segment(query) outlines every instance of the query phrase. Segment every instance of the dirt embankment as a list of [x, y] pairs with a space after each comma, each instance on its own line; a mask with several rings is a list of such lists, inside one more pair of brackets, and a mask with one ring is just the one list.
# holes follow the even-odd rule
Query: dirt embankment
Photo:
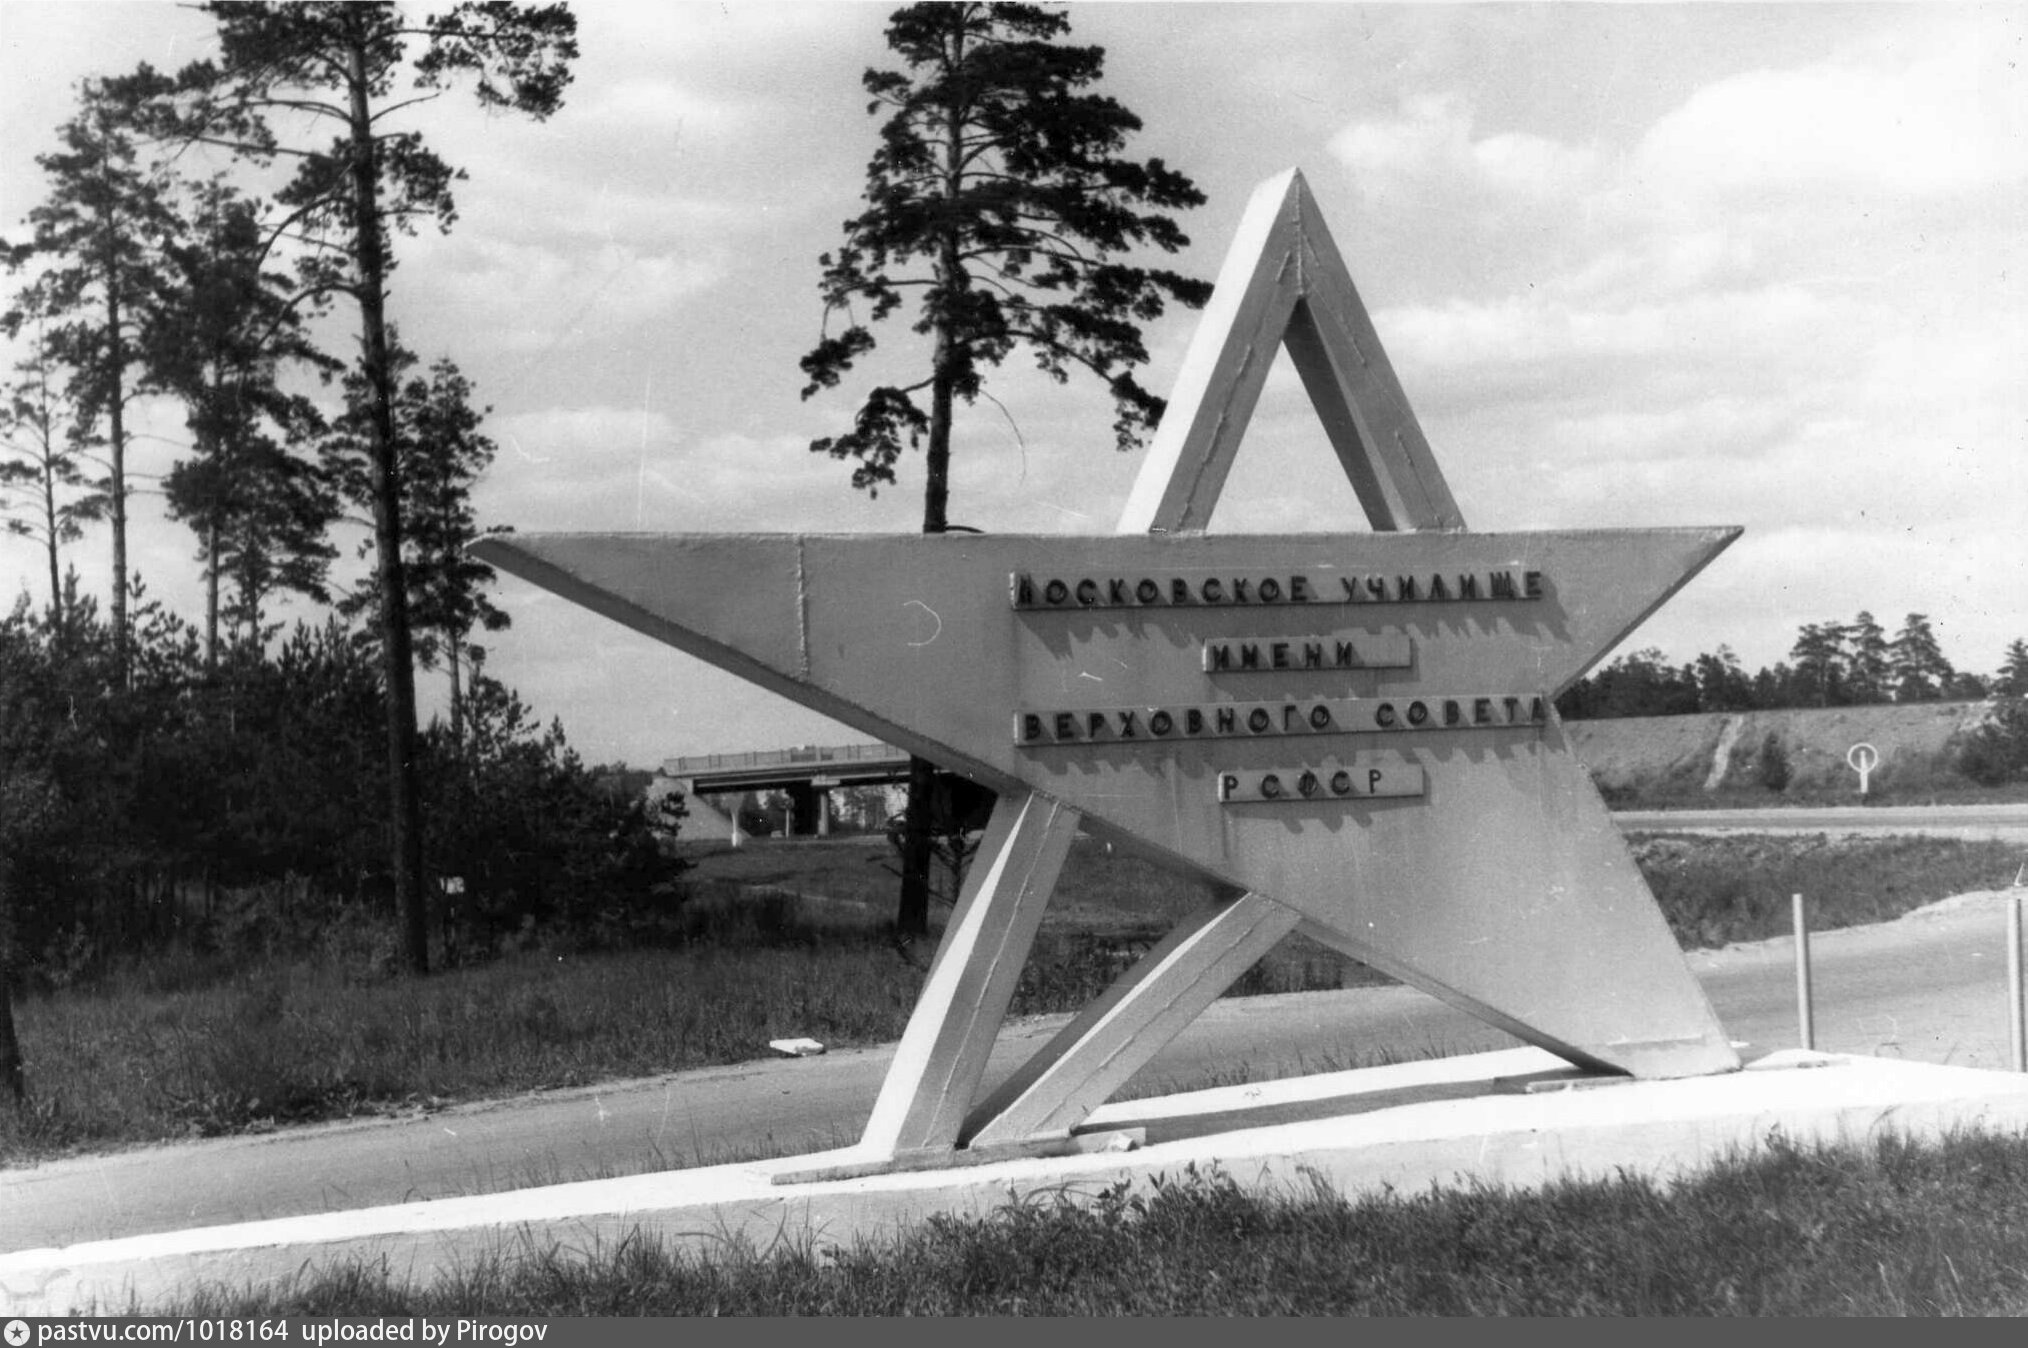
[[[1954, 768], [1961, 737], [1979, 724], [1990, 704], [1977, 702], [1893, 705], [1577, 721], [1566, 723], [1574, 748], [1612, 805], [1648, 804], [1736, 803], [1749, 796], [1769, 804], [1784, 798], [1857, 804], [1859, 777], [1847, 762], [1847, 753], [1858, 743], [1872, 744], [1879, 758], [1869, 780], [1869, 798], [1907, 801], [1981, 793]], [[1771, 732], [1779, 740], [1791, 771], [1787, 788], [1777, 796], [1763, 784], [1763, 749]]]

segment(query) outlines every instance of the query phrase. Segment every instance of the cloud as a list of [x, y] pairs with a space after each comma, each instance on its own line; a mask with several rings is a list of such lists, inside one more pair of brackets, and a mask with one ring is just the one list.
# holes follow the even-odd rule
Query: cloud
[[1471, 145], [1471, 158], [1480, 179], [1487, 187], [1508, 195], [1542, 201], [1563, 200], [1589, 182], [1596, 172], [1596, 155], [1589, 149], [1564, 145], [1547, 137], [1509, 132], [1488, 137]]
[[420, 248], [419, 291], [413, 311], [433, 325], [449, 326], [452, 333], [485, 330], [496, 350], [519, 354], [550, 353], [610, 337], [618, 330], [665, 317], [686, 299], [714, 286], [731, 272], [724, 249], [650, 251], [619, 243], [585, 245], [520, 243], [476, 233], [449, 246]]
[[658, 409], [599, 406], [498, 418], [492, 432], [502, 448], [478, 495], [488, 523], [508, 523], [524, 531], [603, 529], [698, 531], [757, 529], [817, 532], [920, 528], [920, 499], [906, 487], [873, 500], [849, 487], [849, 469], [808, 450], [809, 437], [792, 434], [756, 435], [688, 427]]
[[1473, 115], [1468, 101], [1457, 93], [1423, 94], [1412, 99], [1397, 117], [1383, 120], [1363, 120], [1345, 127], [1329, 143], [1330, 152], [1348, 169], [1358, 191], [1372, 199], [1389, 196], [1405, 187], [1460, 181], [1460, 169], [1475, 165], [1471, 141]]
[[1976, 29], [1953, 27], [1912, 58], [1898, 48], [1870, 47], [1807, 68], [1743, 72], [1700, 90], [1643, 136], [1630, 171], [1647, 189], [1668, 197], [1849, 193], [1859, 196], [1902, 196], [1971, 191], [2027, 178], [2028, 86], [2005, 70], [2007, 61], [2019, 58], [2019, 43], [1991, 43]]
[[1342, 129], [1329, 143], [1329, 151], [1347, 170], [1358, 191], [1370, 201], [1389, 201], [1398, 207], [1413, 207], [1419, 197], [1460, 195], [1475, 199], [1480, 208], [1497, 208], [1498, 204], [1539, 205], [1566, 201], [1593, 181], [1599, 170], [1596, 151], [1523, 131], [1505, 131], [1474, 139], [1476, 116], [1469, 98], [1456, 92], [1413, 96], [1393, 118], [1360, 120]]
[[579, 139], [595, 142], [605, 138], [651, 137], [686, 132], [705, 134], [723, 133], [752, 112], [728, 100], [709, 96], [692, 87], [678, 85], [649, 74], [617, 81], [597, 91], [590, 99], [582, 101], [572, 110]]

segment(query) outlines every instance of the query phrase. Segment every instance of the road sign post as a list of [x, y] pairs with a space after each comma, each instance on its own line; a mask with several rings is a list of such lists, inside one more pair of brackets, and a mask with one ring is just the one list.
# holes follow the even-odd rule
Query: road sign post
[[2022, 897], [2017, 892], [2009, 896], [2007, 943], [2010, 1048], [2010, 1065], [2016, 1073], [2028, 1072], [2028, 999], [2024, 999], [2023, 960]]
[[1792, 915], [1800, 1046], [1806, 1050], [1814, 1050], [1814, 1028], [1808, 931], [1804, 895], [1795, 892], [1792, 896]]
[[1847, 755], [1847, 762], [1859, 775], [1860, 780], [1859, 793], [1863, 799], [1868, 793], [1870, 774], [1879, 762], [1879, 755], [1875, 747], [1868, 743], [1861, 742], [1852, 746]]

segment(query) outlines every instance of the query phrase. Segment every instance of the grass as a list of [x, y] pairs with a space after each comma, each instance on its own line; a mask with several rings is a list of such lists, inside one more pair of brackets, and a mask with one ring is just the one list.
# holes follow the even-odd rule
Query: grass
[[1668, 1184], [1626, 1174], [1526, 1191], [1476, 1185], [1348, 1198], [1315, 1181], [1305, 1191], [1247, 1191], [1223, 1173], [1192, 1171], [1137, 1191], [1121, 1184], [1083, 1200], [1041, 1194], [975, 1219], [935, 1218], [899, 1233], [844, 1245], [785, 1240], [766, 1250], [732, 1239], [701, 1250], [674, 1249], [637, 1237], [587, 1255], [552, 1246], [485, 1259], [420, 1287], [392, 1277], [384, 1266], [355, 1263], [303, 1274], [277, 1290], [202, 1288], [156, 1314], [201, 1316], [1046, 1315], [2028, 1315], [2028, 1139], [1966, 1132], [1929, 1146], [1886, 1135], [1863, 1147], [1796, 1144], [1775, 1132], [1759, 1148]]
[[1677, 940], [1685, 949], [1708, 948], [1790, 934], [1792, 894], [1805, 895], [1814, 931], [1888, 921], [1942, 897], [2010, 886], [2025, 858], [2019, 845], [1917, 836], [1835, 840], [1823, 836], [1728, 835], [1712, 837], [1654, 834], [1631, 839], [1635, 857]]
[[[896, 950], [886, 922], [893, 887], [878, 846], [787, 844], [723, 851], [700, 859], [683, 945], [592, 956], [529, 951], [418, 981], [363, 975], [358, 958], [330, 954], [231, 967], [173, 958], [18, 1003], [16, 1018], [28, 1063], [31, 1104], [24, 1110], [0, 1109], [0, 1163], [20, 1164], [68, 1152], [229, 1133], [653, 1074], [764, 1057], [769, 1039], [807, 1035], [836, 1048], [898, 1039], [919, 990], [929, 949]], [[1819, 927], [1880, 920], [1954, 893], [2009, 884], [2021, 859], [2017, 848], [1942, 840], [1694, 839], [1657, 837], [1636, 850], [1677, 936], [1687, 946], [1723, 944], [1786, 932], [1789, 892], [1809, 893]], [[1070, 1010], [1084, 1004], [1206, 892], [1081, 839], [1012, 1004], [1015, 1016]], [[1378, 981], [1368, 970], [1303, 940], [1286, 941], [1235, 986], [1234, 994], [1310, 990]]]

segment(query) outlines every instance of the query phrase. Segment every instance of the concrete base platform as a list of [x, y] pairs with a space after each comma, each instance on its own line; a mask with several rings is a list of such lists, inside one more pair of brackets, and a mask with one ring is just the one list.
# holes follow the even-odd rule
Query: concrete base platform
[[1215, 1165], [1244, 1184], [1307, 1190], [1314, 1175], [1349, 1193], [1471, 1182], [1522, 1187], [1560, 1178], [1632, 1172], [1667, 1178], [1758, 1145], [1773, 1129], [1796, 1139], [1861, 1140], [1883, 1131], [1927, 1139], [1961, 1128], [2028, 1132], [2028, 1076], [1875, 1058], [1786, 1052], [1767, 1054], [1730, 1076], [1652, 1082], [1585, 1076], [1543, 1051], [1527, 1048], [1109, 1104], [1081, 1132], [1145, 1129], [1143, 1148], [781, 1185], [776, 1176], [866, 1161], [857, 1150], [134, 1237], [0, 1256], [0, 1311], [27, 1316], [153, 1308], [202, 1281], [236, 1287], [285, 1279], [333, 1262], [368, 1260], [419, 1281], [492, 1254], [557, 1245], [579, 1250], [609, 1247], [636, 1230], [671, 1246], [709, 1247], [737, 1237], [762, 1248], [783, 1241], [838, 1245], [886, 1235], [935, 1213], [982, 1214], [1039, 1189], [1078, 1195]]

